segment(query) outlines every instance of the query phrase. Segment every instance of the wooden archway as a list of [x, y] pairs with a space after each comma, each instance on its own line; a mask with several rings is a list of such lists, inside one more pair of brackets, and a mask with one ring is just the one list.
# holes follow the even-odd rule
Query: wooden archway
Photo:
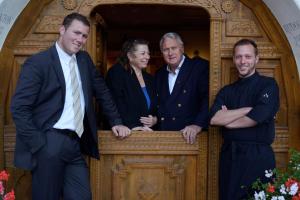
[[[203, 8], [210, 14], [210, 102], [212, 102], [219, 89], [224, 85], [234, 80], [236, 75], [231, 59], [231, 50], [234, 42], [243, 37], [253, 38], [258, 43], [261, 61], [258, 68], [261, 73], [275, 77], [279, 85], [281, 102], [280, 110], [277, 116], [276, 133], [276, 140], [273, 146], [275, 151], [278, 166], [285, 167], [288, 155], [288, 148], [292, 147], [300, 149], [298, 142], [300, 138], [300, 108], [299, 79], [296, 64], [285, 36], [272, 14], [261, 0], [197, 0], [193, 1], [179, 0], [96, 0], [61, 1], [55, 0], [39, 1], [31, 0], [14, 25], [5, 42], [0, 55], [0, 89], [1, 99], [0, 134], [4, 136], [0, 144], [1, 150], [0, 157], [2, 166], [10, 169], [15, 180], [19, 180], [21, 185], [29, 185], [18, 178], [25, 174], [20, 171], [15, 171], [12, 167], [14, 129], [9, 109], [9, 103], [16, 84], [20, 66], [28, 56], [48, 47], [56, 40], [58, 27], [64, 15], [71, 12], [76, 11], [90, 17], [93, 25], [86, 49], [95, 60], [96, 56], [96, 41], [97, 35], [96, 26], [99, 21], [89, 15], [96, 6], [106, 4], [144, 4], [190, 6]], [[207, 182], [206, 199], [217, 199], [218, 165], [218, 157], [221, 141], [219, 130], [215, 128], [210, 128], [208, 133], [203, 139], [208, 149], [206, 151], [208, 168]], [[29, 196], [29, 187], [24, 187], [20, 190], [16, 190], [23, 196]]]

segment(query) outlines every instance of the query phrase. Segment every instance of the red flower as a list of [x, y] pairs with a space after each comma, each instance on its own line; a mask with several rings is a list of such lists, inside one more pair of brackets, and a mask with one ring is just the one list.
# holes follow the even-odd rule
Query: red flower
[[300, 199], [299, 195], [292, 197], [292, 200], [300, 200]]
[[275, 191], [275, 186], [269, 183], [267, 188], [267, 192], [272, 193], [276, 192]]
[[4, 180], [7, 181], [8, 181], [9, 174], [4, 170], [0, 172], [0, 181]]
[[3, 200], [15, 200], [14, 190], [13, 190], [5, 195]]
[[3, 200], [15, 200], [15, 196], [13, 188], [10, 193], [5, 194], [5, 190], [4, 186], [5, 182], [3, 181], [8, 181], [9, 175], [5, 170], [4, 170], [0, 172], [0, 199]]
[[285, 183], [285, 185], [288, 189], [289, 188], [295, 183], [297, 184], [298, 188], [300, 188], [300, 184], [297, 180], [293, 178], [289, 178]]
[[290, 178], [285, 182], [285, 186], [288, 188], [295, 183], [297, 182], [292, 178]]

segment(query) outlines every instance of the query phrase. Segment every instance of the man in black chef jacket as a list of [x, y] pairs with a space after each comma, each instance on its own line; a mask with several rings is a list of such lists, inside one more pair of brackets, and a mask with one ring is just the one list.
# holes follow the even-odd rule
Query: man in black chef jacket
[[220, 200], [237, 200], [246, 198], [252, 183], [259, 177], [263, 182], [265, 178], [264, 170], [275, 169], [275, 158], [271, 145], [274, 139], [275, 133], [275, 129], [274, 118], [279, 108], [279, 90], [276, 81], [272, 78], [260, 75], [256, 70], [256, 66], [259, 60], [257, 45], [254, 41], [247, 39], [242, 39], [235, 44], [233, 50], [233, 61], [238, 72], [239, 78], [237, 81], [222, 88], [217, 95], [214, 103], [211, 109], [211, 118], [210, 125], [222, 126], [222, 134], [224, 142], [221, 150], [219, 172], [220, 177], [219, 182], [219, 192]]

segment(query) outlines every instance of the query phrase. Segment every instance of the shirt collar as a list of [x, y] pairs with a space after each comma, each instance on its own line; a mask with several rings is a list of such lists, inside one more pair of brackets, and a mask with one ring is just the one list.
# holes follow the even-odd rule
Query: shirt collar
[[[182, 66], [183, 63], [185, 59], [185, 57], [186, 56], [182, 55], [182, 58], [180, 62], [175, 71], [175, 74], [177, 74]], [[174, 74], [173, 71], [172, 72], [169, 65], [167, 65], [167, 71], [170, 73]]]
[[71, 55], [71, 56], [64, 51], [58, 44], [57, 41], [55, 45], [57, 50], [61, 63], [62, 62], [63, 62], [67, 64], [69, 64], [70, 61], [72, 57], [75, 57], [75, 61], [76, 60], [76, 56], [75, 54]]
[[241, 83], [246, 83], [250, 81], [255, 80], [259, 75], [259, 74], [256, 70], [255, 73], [250, 76], [245, 78], [240, 78], [239, 76], [238, 82]]

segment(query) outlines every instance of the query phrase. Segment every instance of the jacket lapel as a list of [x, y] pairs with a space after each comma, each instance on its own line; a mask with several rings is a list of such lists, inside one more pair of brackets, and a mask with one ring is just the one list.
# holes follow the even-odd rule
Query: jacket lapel
[[[128, 72], [128, 74], [130, 78], [130, 80], [132, 84], [129, 84], [133, 86], [132, 91], [133, 89], [136, 96], [137, 94], [137, 99], [141, 99], [142, 102], [136, 102], [141, 106], [139, 107], [143, 107], [143, 109], [147, 111], [148, 110], [147, 103], [146, 99], [143, 92], [137, 77], [134, 71], [130, 72]], [[144, 72], [142, 72], [142, 73], [146, 87], [147, 87], [147, 80], [145, 78]]]
[[[50, 49], [51, 58], [52, 62], [52, 65], [59, 81], [63, 92], [63, 98], [65, 98], [65, 96], [66, 90], [65, 92], [66, 86], [65, 81], [63, 73], [62, 68], [57, 51], [55, 45], [53, 45]], [[66, 99], [63, 99], [63, 103], [65, 100]]]
[[188, 77], [190, 77], [190, 73], [192, 72], [192, 68], [193, 68], [190, 63], [190, 59], [186, 57], [184, 61], [183, 65], [182, 65], [177, 78], [172, 92], [171, 95], [173, 97], [177, 96], [182, 90], [182, 89], [187, 81]]
[[[152, 79], [148, 76], [147, 75], [143, 75], [143, 76], [147, 90], [148, 94], [149, 94], [150, 100], [152, 100], [154, 96], [153, 91], [154, 91], [153, 84], [153, 79]], [[143, 74], [145, 73], [144, 71]]]
[[165, 73], [162, 76], [162, 83], [158, 83], [161, 87], [161, 95], [160, 99], [165, 100], [167, 100], [170, 96], [169, 86], [168, 79], [168, 75], [167, 66], [165, 66], [164, 69], [163, 73]]

